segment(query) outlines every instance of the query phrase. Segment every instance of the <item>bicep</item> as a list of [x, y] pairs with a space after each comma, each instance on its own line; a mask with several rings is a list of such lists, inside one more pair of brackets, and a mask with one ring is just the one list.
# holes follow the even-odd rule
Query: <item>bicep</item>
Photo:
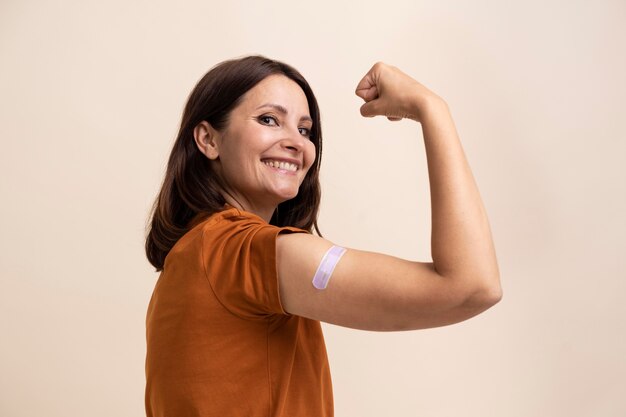
[[464, 306], [466, 290], [454, 282], [438, 274], [432, 263], [415, 262], [377, 253], [348, 249], [339, 261], [325, 289], [319, 290], [313, 286], [312, 279], [326, 251], [332, 246], [331, 242], [315, 236], [303, 234], [279, 235], [277, 242], [277, 266], [281, 301], [285, 312], [341, 326], [367, 330], [387, 331], [416, 329], [441, 326], [465, 320], [479, 312]]

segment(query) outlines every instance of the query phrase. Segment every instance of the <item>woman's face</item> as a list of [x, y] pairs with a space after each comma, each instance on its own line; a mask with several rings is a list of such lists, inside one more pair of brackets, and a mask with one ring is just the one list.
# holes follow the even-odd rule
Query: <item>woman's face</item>
[[226, 193], [244, 208], [254, 212], [271, 211], [280, 203], [295, 197], [299, 188], [316, 157], [315, 147], [309, 137], [311, 132], [312, 124], [306, 96], [298, 84], [283, 75], [273, 75], [266, 78], [245, 94], [239, 105], [231, 111], [226, 128], [216, 134], [215, 140], [217, 157], [211, 160], [226, 189]]

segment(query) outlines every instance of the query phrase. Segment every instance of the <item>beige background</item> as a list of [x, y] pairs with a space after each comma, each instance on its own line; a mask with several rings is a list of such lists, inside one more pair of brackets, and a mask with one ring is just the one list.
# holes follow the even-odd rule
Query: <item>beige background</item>
[[626, 3], [622, 1], [466, 1], [181, 2], [146, 1], [0, 1], [0, 141], [0, 416], [138, 416], [143, 414], [144, 314], [156, 277], [143, 254], [144, 223], [158, 188], [186, 98], [196, 81], [217, 61], [256, 52], [294, 64], [309, 79], [321, 103], [324, 133], [322, 229], [326, 237], [340, 244], [422, 260], [429, 260], [429, 204], [424, 152], [419, 124], [360, 118], [354, 86], [377, 59], [396, 65], [448, 100], [490, 216], [506, 295], [501, 303], [483, 315], [456, 326], [406, 333], [371, 333], [324, 325], [333, 377], [337, 416], [481, 416], [626, 416], [626, 251], [626, 137]]

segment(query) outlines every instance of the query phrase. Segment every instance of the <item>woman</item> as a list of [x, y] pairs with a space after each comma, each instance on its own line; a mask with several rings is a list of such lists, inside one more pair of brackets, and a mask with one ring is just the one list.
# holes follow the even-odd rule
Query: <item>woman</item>
[[341, 248], [310, 232], [315, 228], [320, 196], [318, 177], [322, 145], [320, 119], [316, 98], [304, 78], [292, 67], [263, 57], [253, 56], [221, 63], [206, 74], [192, 91], [183, 115], [180, 131], [170, 157], [164, 183], [154, 208], [146, 245], [148, 259], [161, 273], [149, 305], [147, 321], [146, 404], [147, 416], [333, 416], [332, 386], [320, 321], [358, 329], [396, 331], [442, 326], [468, 319], [495, 304], [501, 297], [499, 274], [488, 220], [445, 101], [395, 67], [376, 63], [357, 85], [356, 94], [364, 100], [360, 113], [367, 117], [381, 115], [395, 121], [406, 118], [421, 122], [428, 161], [432, 206], [432, 263], [414, 262], [380, 254]]

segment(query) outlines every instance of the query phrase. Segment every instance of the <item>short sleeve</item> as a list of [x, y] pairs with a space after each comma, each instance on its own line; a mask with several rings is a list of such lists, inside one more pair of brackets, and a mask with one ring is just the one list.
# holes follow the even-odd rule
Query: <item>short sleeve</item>
[[218, 301], [233, 314], [243, 319], [258, 320], [276, 314], [288, 315], [281, 306], [276, 261], [276, 238], [281, 233], [307, 232], [300, 229], [289, 227], [279, 227], [267, 224], [254, 216], [238, 216], [223, 219], [207, 228], [203, 231], [202, 254], [206, 276]]

